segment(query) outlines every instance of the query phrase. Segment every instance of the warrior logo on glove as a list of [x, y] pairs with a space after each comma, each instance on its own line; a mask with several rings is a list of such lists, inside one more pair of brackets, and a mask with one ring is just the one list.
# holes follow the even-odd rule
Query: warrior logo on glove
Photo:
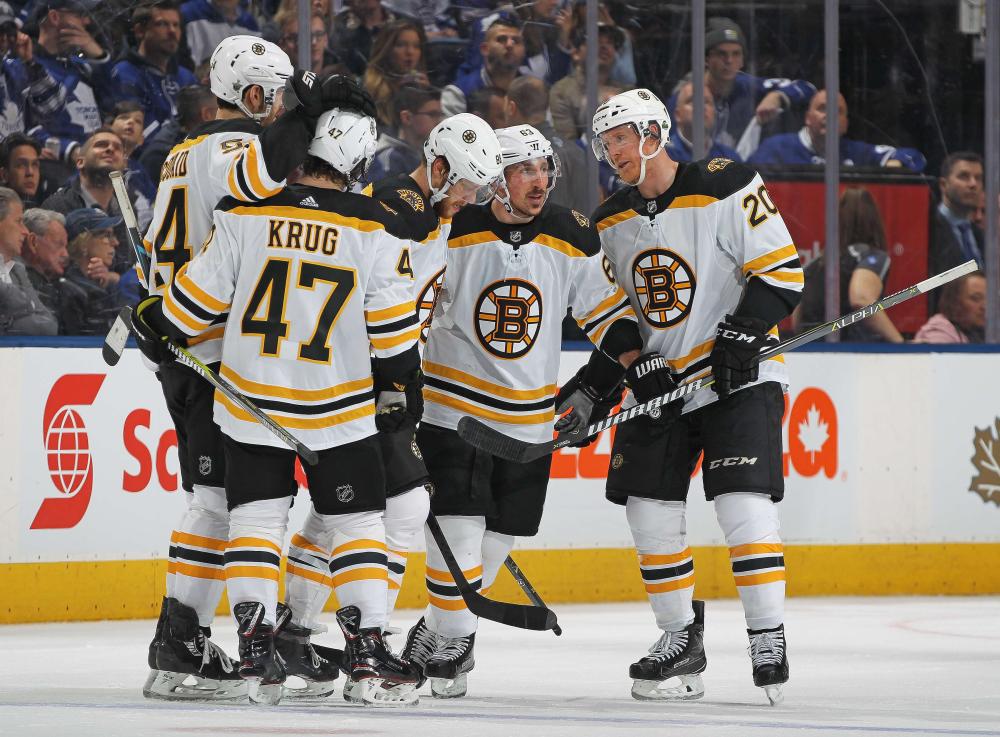
[[657, 248], [640, 252], [633, 261], [632, 277], [636, 295], [644, 317], [649, 324], [657, 328], [673, 327], [687, 316], [694, 298], [696, 283], [693, 271], [684, 260], [670, 250]]

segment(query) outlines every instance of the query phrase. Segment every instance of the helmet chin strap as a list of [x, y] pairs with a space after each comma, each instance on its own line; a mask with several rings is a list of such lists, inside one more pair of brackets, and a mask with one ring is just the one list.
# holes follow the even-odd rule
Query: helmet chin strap
[[510, 200], [510, 195], [505, 182], [504, 187], [507, 192], [507, 196], [501, 196], [498, 191], [494, 195], [494, 199], [501, 203], [507, 213], [512, 216], [527, 221], [533, 220], [534, 216], [519, 209]]
[[432, 172], [433, 160], [427, 162], [426, 167], [426, 175], [431, 195], [429, 200], [432, 205], [436, 205], [445, 199], [450, 185], [445, 177], [445, 185], [439, 189], [435, 188], [433, 183]]

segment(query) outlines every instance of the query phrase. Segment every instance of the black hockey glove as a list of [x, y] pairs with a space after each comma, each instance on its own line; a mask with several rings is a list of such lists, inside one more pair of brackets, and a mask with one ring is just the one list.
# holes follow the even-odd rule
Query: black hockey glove
[[[568, 381], [559, 390], [556, 400], [556, 412], [561, 415], [569, 408], [569, 413], [559, 419], [555, 425], [555, 430], [560, 433], [570, 434], [583, 431], [591, 424], [604, 420], [620, 402], [624, 387], [620, 379], [612, 389], [603, 394], [591, 386], [587, 380], [588, 366], [584, 366]], [[570, 447], [585, 447], [596, 441], [598, 435], [593, 435], [582, 439]]]
[[[655, 351], [639, 355], [626, 371], [626, 381], [631, 389], [636, 402], [640, 404], [668, 393], [677, 388], [677, 384], [663, 356]], [[683, 400], [678, 399], [646, 414], [651, 421], [664, 427], [672, 423], [680, 414], [683, 407]]]
[[422, 372], [418, 370], [403, 383], [395, 383], [382, 387], [376, 386], [377, 393], [375, 423], [379, 432], [388, 432], [413, 431], [422, 417], [424, 403], [422, 394], [423, 378]]
[[286, 79], [283, 95], [283, 106], [286, 111], [298, 111], [308, 118], [315, 120], [327, 109], [324, 105], [322, 91], [322, 79], [318, 78], [316, 74], [311, 71], [296, 69], [293, 74]]
[[714, 381], [711, 388], [720, 396], [724, 396], [758, 379], [759, 369], [759, 355], [769, 341], [776, 341], [777, 337], [768, 335], [768, 325], [764, 320], [757, 318], [727, 315], [717, 328], [715, 342], [710, 359]]
[[334, 74], [323, 79], [321, 89], [322, 104], [324, 111], [336, 108], [344, 108], [356, 111], [373, 118], [377, 115], [376, 105], [370, 94], [352, 77], [346, 75]]
[[137, 344], [140, 350], [146, 358], [158, 365], [171, 361], [175, 358], [166, 345], [168, 338], [162, 327], [164, 319], [161, 306], [162, 296], [151, 296], [141, 300], [135, 309], [132, 323]]

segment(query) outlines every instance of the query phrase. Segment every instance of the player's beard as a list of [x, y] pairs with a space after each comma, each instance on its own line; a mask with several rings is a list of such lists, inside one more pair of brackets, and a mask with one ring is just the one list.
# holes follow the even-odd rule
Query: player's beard
[[96, 186], [106, 186], [110, 185], [110, 174], [117, 169], [109, 165], [94, 165], [92, 166], [85, 166], [83, 170], [83, 174], [89, 182]]

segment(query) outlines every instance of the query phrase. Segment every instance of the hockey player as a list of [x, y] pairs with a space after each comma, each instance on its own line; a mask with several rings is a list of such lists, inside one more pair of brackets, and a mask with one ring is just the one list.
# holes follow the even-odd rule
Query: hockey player
[[[428, 136], [421, 165], [410, 174], [387, 178], [364, 190], [403, 220], [411, 245], [396, 271], [412, 280], [423, 342], [426, 334], [447, 261], [447, 241], [453, 215], [467, 204], [482, 204], [490, 200], [501, 171], [499, 144], [492, 129], [478, 117], [464, 112], [439, 123]], [[376, 416], [387, 481], [387, 494], [385, 520], [388, 555], [388, 616], [392, 615], [405, 573], [408, 554], [417, 535], [423, 528], [429, 509], [429, 478], [414, 437], [418, 414], [396, 410]], [[312, 510], [303, 529], [293, 537], [288, 574], [287, 598], [294, 624], [312, 632], [322, 631], [317, 619], [330, 593], [330, 547]], [[416, 700], [415, 683], [403, 683], [378, 693], [387, 702], [411, 703]], [[344, 688], [344, 699], [355, 700], [355, 684], [348, 682]], [[410, 407], [418, 406], [422, 399], [419, 392], [406, 400]], [[467, 130], [476, 134], [471, 142], [462, 139]]]
[[[764, 687], [773, 704], [781, 699], [780, 686], [788, 677], [783, 620], [785, 573], [776, 504], [783, 496], [781, 422], [787, 374], [781, 357], [757, 365], [758, 354], [767, 341], [777, 341], [777, 325], [800, 300], [803, 278], [795, 246], [759, 175], [747, 166], [719, 157], [686, 164], [672, 161], [665, 151], [671, 125], [663, 104], [649, 90], [637, 89], [614, 96], [597, 109], [593, 121], [595, 155], [609, 163], [628, 186], [600, 205], [593, 218], [617, 281], [626, 289], [639, 320], [645, 350], [626, 374], [635, 402], [647, 401], [686, 381], [712, 375], [714, 392], [690, 397], [691, 412], [681, 417], [680, 400], [655, 416], [641, 416], [617, 427], [607, 482], [607, 497], [624, 506], [639, 556], [640, 569], [661, 635], [645, 656], [631, 666], [632, 694], [639, 699], [693, 699], [704, 694], [703, 605], [692, 601], [694, 582], [692, 558], [685, 537], [685, 504], [691, 473], [701, 451], [704, 487], [729, 546], [733, 575], [745, 611], [755, 685]], [[666, 681], [677, 675], [682, 684], [674, 689]]]
[[[425, 415], [416, 436], [435, 490], [430, 504], [467, 579], [475, 586], [490, 587], [517, 537], [537, 534], [549, 475], [549, 457], [522, 466], [481, 452], [461, 439], [455, 429], [461, 416], [471, 415], [531, 443], [551, 438], [563, 319], [569, 307], [590, 340], [612, 359], [638, 354], [642, 342], [626, 295], [604, 272], [596, 230], [581, 213], [546, 202], [560, 170], [549, 141], [529, 124], [498, 130], [505, 176], [490, 206], [465, 208], [454, 218], [448, 243], [448, 264], [423, 356]], [[422, 665], [435, 697], [459, 697], [467, 692], [467, 675], [474, 665], [473, 651], [477, 619], [467, 608], [432, 537], [427, 538], [427, 579], [429, 606], [410, 637], [403, 657]]]
[[[143, 243], [151, 258], [150, 293], [164, 293], [182, 267], [197, 253], [210, 230], [214, 205], [226, 195], [248, 202], [271, 196], [283, 188], [286, 175], [302, 162], [320, 112], [336, 104], [371, 105], [370, 99], [355, 83], [337, 77], [320, 83], [311, 72], [294, 72], [286, 55], [276, 46], [253, 36], [233, 36], [221, 42], [212, 57], [211, 86], [220, 108], [216, 119], [196, 129], [170, 152], [163, 167], [152, 221]], [[219, 429], [212, 423], [213, 389], [185, 366], [167, 361], [157, 371], [176, 430], [182, 480], [189, 507], [171, 536], [166, 593], [149, 652], [150, 673], [143, 691], [146, 696], [169, 699], [220, 699], [245, 696], [246, 688], [223, 651], [208, 641], [209, 629], [224, 586], [224, 551], [228, 540], [229, 519], [223, 486], [225, 466]], [[224, 313], [212, 328], [191, 341], [191, 349], [199, 359], [211, 365], [219, 361]], [[317, 675], [312, 652], [288, 643], [301, 657], [289, 657], [289, 670], [310, 678]], [[318, 670], [336, 673], [324, 660]], [[193, 677], [196, 686], [184, 685]]]
[[[230, 196], [217, 205], [213, 230], [197, 257], [181, 269], [163, 298], [151, 297], [137, 308], [138, 323], [154, 344], [160, 334], [194, 337], [210, 329], [219, 315], [230, 312], [223, 337], [221, 374], [319, 455], [318, 465], [304, 467], [317, 520], [334, 545], [334, 589], [342, 607], [337, 616], [347, 640], [343, 665], [354, 680], [362, 682], [365, 702], [385, 678], [397, 683], [416, 677], [388, 653], [381, 639], [387, 601], [387, 563], [384, 527], [385, 480], [374, 416], [391, 406], [419, 416], [419, 408], [406, 405], [419, 383], [418, 327], [410, 279], [396, 270], [409, 245], [394, 229], [397, 220], [372, 199], [345, 191], [363, 174], [375, 153], [375, 119], [355, 112], [335, 109], [321, 116], [298, 184], [266, 200], [247, 204]], [[250, 700], [272, 704], [279, 701], [286, 668], [275, 648], [279, 565], [292, 498], [295, 454], [245, 412], [218, 393], [213, 412], [222, 433], [226, 462], [225, 493], [231, 517], [224, 559], [228, 596], [239, 630], [241, 676], [250, 681]], [[376, 380], [367, 352], [373, 345]]]

